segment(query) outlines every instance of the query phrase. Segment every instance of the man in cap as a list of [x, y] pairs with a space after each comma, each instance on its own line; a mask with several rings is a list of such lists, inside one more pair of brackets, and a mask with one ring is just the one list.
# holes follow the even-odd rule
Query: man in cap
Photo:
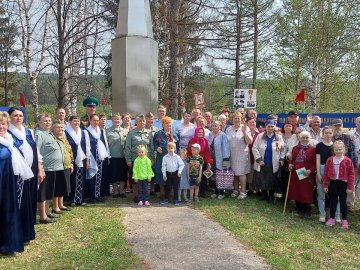
[[90, 124], [90, 116], [96, 113], [96, 107], [98, 106], [99, 102], [100, 101], [96, 98], [91, 96], [88, 96], [88, 97], [84, 99], [83, 104], [84, 107], [86, 107], [86, 115], [80, 118], [80, 127], [83, 129], [87, 128]]
[[294, 111], [290, 111], [288, 114], [288, 121], [293, 127], [293, 131], [294, 133], [296, 129], [299, 125], [299, 117], [298, 113]]
[[[343, 123], [342, 119], [335, 119], [332, 123], [333, 131], [334, 135], [333, 136], [333, 141], [335, 141], [339, 140], [343, 142], [345, 146], [346, 152], [346, 156], [351, 159], [355, 167], [357, 163], [357, 157], [355, 153], [355, 146], [353, 140], [351, 136], [344, 133], [343, 130]], [[352, 211], [354, 206], [354, 194], [347, 194], [347, 204], [349, 208], [350, 211]]]

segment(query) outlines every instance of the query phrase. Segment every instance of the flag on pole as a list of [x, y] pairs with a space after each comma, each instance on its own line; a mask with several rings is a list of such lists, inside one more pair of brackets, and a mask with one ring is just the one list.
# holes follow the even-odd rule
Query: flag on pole
[[303, 88], [297, 95], [295, 99], [295, 102], [305, 102], [305, 89]]
[[20, 103], [19, 101], [20, 105], [20, 106], [25, 107], [26, 107], [25, 96], [23, 92], [21, 92], [19, 93]]

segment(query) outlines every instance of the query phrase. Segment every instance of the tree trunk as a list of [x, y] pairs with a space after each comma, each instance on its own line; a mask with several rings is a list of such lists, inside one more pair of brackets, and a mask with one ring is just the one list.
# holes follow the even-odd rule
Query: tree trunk
[[37, 121], [39, 114], [39, 104], [38, 95], [37, 82], [37, 78], [39, 74], [40, 73], [34, 72], [32, 72], [29, 78], [30, 82], [32, 101], [33, 112], [34, 122], [37, 123]]
[[254, 34], [253, 53], [253, 69], [252, 88], [255, 89], [256, 89], [257, 74], [258, 62], [258, 36], [259, 32], [258, 19], [258, 1], [256, 0], [254, 0], [253, 4], [254, 8]]
[[242, 31], [242, 0], [237, 0], [237, 4], [236, 23], [236, 33], [237, 31], [236, 38], [236, 47], [235, 66], [235, 88], [238, 89], [240, 88], [240, 78], [241, 74], [240, 65], [241, 43]]
[[169, 16], [170, 24], [169, 22], [170, 29], [169, 62], [170, 66], [169, 67], [169, 95], [172, 101], [171, 106], [170, 114], [172, 118], [176, 119], [178, 112], [178, 99], [179, 95], [178, 90], [179, 84], [178, 86], [179, 72], [179, 46], [178, 42], [179, 34], [178, 24], [179, 10], [181, 5], [183, 1], [181, 0], [172, 0], [169, 2], [170, 8]]

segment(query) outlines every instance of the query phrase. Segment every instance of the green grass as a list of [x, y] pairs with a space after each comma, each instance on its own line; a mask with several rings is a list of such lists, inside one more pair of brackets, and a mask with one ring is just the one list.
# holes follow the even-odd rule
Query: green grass
[[350, 228], [347, 230], [340, 229], [340, 224], [333, 228], [329, 228], [318, 222], [318, 218], [317, 209], [313, 208], [313, 214], [310, 220], [302, 220], [296, 213], [291, 211], [290, 205], [285, 216], [282, 215], [282, 204], [271, 205], [266, 202], [261, 202], [254, 198], [248, 198], [242, 201], [231, 198], [226, 198], [222, 200], [214, 199], [205, 199], [194, 207], [203, 211], [210, 217], [221, 224], [230, 231], [243, 243], [254, 250], [260, 255], [264, 257], [271, 266], [276, 269], [360, 269], [360, 213], [350, 214], [349, 217]]
[[126, 243], [125, 236], [125, 230], [122, 224], [123, 212], [118, 205], [119, 201], [110, 199], [105, 204], [89, 205], [85, 207], [75, 207], [72, 212], [67, 212], [60, 217], [56, 223], [44, 225], [36, 225], [36, 239], [25, 247], [25, 251], [18, 256], [14, 257], [6, 257], [0, 256], [0, 269], [96, 269], [142, 269], [146, 267], [136, 255], [132, 251], [130, 246]]
[[[291, 211], [289, 206], [286, 215], [282, 216], [282, 207], [280, 203], [274, 206], [253, 198], [248, 198], [242, 201], [230, 198], [220, 199], [206, 199], [194, 205], [195, 209], [199, 209], [233, 233], [242, 243], [256, 251], [262, 257], [275, 269], [360, 269], [360, 213], [350, 214], [349, 218], [350, 226], [349, 230], [342, 230], [338, 224], [335, 228], [328, 228], [318, 222], [317, 210], [313, 207], [313, 214], [310, 220], [306, 221], [300, 219], [296, 213]], [[125, 269], [145, 269], [149, 267], [135, 255], [125, 240], [125, 230], [122, 224], [123, 213], [118, 203], [131, 203], [131, 198], [126, 199], [108, 199], [105, 203], [76, 208], [60, 217], [58, 223], [45, 225], [36, 225], [37, 238], [26, 248], [25, 252], [16, 257], [0, 257], [0, 269]]]

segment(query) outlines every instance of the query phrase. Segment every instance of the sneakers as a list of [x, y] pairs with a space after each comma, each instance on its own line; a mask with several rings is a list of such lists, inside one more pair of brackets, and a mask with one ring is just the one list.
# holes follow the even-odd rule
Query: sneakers
[[216, 198], [221, 199], [222, 199], [226, 196], [223, 195], [220, 195]]
[[161, 205], [165, 205], [168, 204], [168, 200], [166, 199], [165, 199], [161, 201], [160, 202]]
[[142, 206], [143, 205], [143, 201], [139, 201], [138, 204], [138, 206]]
[[349, 225], [347, 220], [342, 220], [341, 223], [341, 228], [344, 229], [348, 229]]
[[341, 220], [340, 217], [335, 217], [335, 221], [340, 224], [341, 224]]
[[149, 201], [145, 201], [144, 205], [146, 206], [150, 206], [150, 202]]
[[236, 198], [239, 199], [245, 199], [247, 196], [247, 194], [242, 192], [240, 192], [240, 195]]
[[320, 216], [319, 218], [319, 222], [324, 223], [325, 223], [326, 220], [324, 216]]
[[216, 194], [215, 194], [213, 194], [209, 197], [213, 199], [218, 197], [217, 196]]
[[179, 201], [175, 201], [174, 205], [177, 206], [181, 205], [180, 204], [180, 202]]
[[238, 196], [239, 192], [235, 190], [234, 192], [233, 190], [233, 193], [231, 195], [232, 198], [234, 198]]
[[335, 220], [333, 218], [329, 218], [327, 222], [326, 221], [326, 226], [334, 226], [335, 224]]

